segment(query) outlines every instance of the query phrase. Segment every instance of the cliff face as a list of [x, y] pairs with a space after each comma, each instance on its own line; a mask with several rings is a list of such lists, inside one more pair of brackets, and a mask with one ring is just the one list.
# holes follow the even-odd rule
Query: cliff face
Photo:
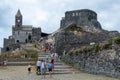
[[116, 77], [120, 78], [120, 46], [115, 47], [117, 46], [113, 47], [112, 49], [104, 50], [103, 50], [96, 52], [89, 51], [85, 53], [83, 52], [74, 52], [74, 51], [71, 53], [69, 53], [65, 56], [64, 56], [63, 60], [67, 63], [73, 65], [74, 67], [84, 71], [86, 71], [90, 73], [105, 75], [109, 76]]
[[106, 50], [103, 48], [106, 48], [106, 46], [105, 46], [98, 51], [91, 51], [91, 49], [86, 50], [88, 51], [82, 52], [80, 51], [74, 52], [74, 50], [81, 48], [84, 46], [90, 46], [91, 43], [95, 43], [95, 45], [98, 44], [103, 43], [110, 40], [112, 41], [115, 37], [120, 36], [120, 33], [116, 32], [118, 31], [110, 31], [100, 30], [96, 32], [91, 32], [85, 31], [81, 28], [75, 25], [71, 25], [66, 28], [62, 29], [56, 34], [55, 35], [55, 49], [57, 53], [61, 54], [64, 50], [68, 52], [71, 50], [73, 50], [73, 52], [71, 53], [67, 53], [67, 55], [62, 59], [67, 63], [73, 65], [74, 67], [87, 72], [96, 74], [100, 74], [109, 76], [116, 77], [120, 78], [120, 46], [111, 46], [111, 48]]
[[64, 29], [60, 29], [62, 30], [60, 31], [56, 34], [55, 35], [55, 48], [56, 52], [61, 53], [65, 50], [68, 52], [70, 50], [74, 48], [76, 49], [77, 48], [81, 48], [79, 47], [84, 46], [91, 45], [89, 44], [93, 42], [96, 43], [100, 43], [104, 41], [113, 39], [115, 37], [120, 35], [117, 31], [108, 31], [102, 30], [97, 32], [91, 33], [93, 32], [88, 32], [83, 30], [79, 27], [78, 27], [75, 25], [71, 25]]

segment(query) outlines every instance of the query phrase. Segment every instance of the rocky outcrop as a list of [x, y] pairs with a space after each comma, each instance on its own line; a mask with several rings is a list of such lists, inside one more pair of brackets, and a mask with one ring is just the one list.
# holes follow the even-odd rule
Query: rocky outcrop
[[117, 31], [110, 31], [100, 30], [102, 31], [91, 33], [93, 32], [88, 32], [81, 29], [83, 28], [77, 27], [77, 25], [71, 25], [66, 28], [60, 30], [62, 31], [59, 31], [59, 32], [55, 34], [55, 48], [56, 52], [61, 53], [65, 50], [68, 51], [74, 48], [77, 49], [75, 48], [80, 48], [82, 46], [90, 45], [91, 42], [98, 43], [100, 43], [104, 41], [113, 39], [115, 37], [120, 35]]
[[67, 54], [63, 59], [66, 63], [73, 65], [74, 67], [87, 72], [97, 74], [105, 75], [115, 77], [120, 78], [120, 49], [119, 47], [115, 48], [115, 46], [113, 49], [105, 50], [103, 50], [96, 52], [89, 51], [85, 53], [83, 52], [78, 52], [80, 51], [74, 52], [74, 51]]

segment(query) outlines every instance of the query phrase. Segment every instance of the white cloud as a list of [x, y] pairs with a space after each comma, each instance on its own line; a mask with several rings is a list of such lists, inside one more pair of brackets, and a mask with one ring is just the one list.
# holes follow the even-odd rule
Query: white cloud
[[33, 4], [37, 2], [39, 0], [16, 0], [17, 3], [23, 4], [30, 3], [28, 4]]
[[[102, 25], [103, 28], [109, 30], [120, 30], [119, 26], [120, 24], [119, 22], [120, 16], [119, 17], [120, 11], [119, 13], [120, 7], [120, 0], [112, 1], [114, 0], [92, 0], [88, 1], [80, 0], [1, 0], [0, 4], [0, 17], [1, 15], [3, 16], [1, 22], [3, 23], [1, 24], [0, 22], [0, 26], [4, 26], [2, 27], [2, 31], [0, 27], [0, 44], [2, 39], [11, 33], [10, 29], [11, 27], [14, 23], [15, 14], [16, 14], [18, 9], [20, 9], [22, 14], [23, 14], [23, 23], [25, 24], [32, 25], [36, 27], [41, 27], [43, 32], [47, 32], [50, 33], [54, 31], [59, 28], [61, 17], [65, 17], [64, 16], [65, 11], [71, 10], [82, 9], [90, 9], [96, 12], [97, 12], [98, 16], [98, 20]], [[3, 28], [5, 27], [6, 28], [8, 28], [8, 31], [4, 33]], [[1, 11], [4, 11], [3, 14]], [[2, 34], [2, 38], [1, 36]]]
[[[120, 16], [119, 17], [120, 12], [118, 11], [120, 8], [119, 3], [120, 5], [120, 2], [115, 2], [117, 3], [114, 2], [112, 2], [108, 5], [103, 4], [105, 5], [105, 9], [101, 9], [98, 13], [98, 18], [101, 23], [103, 28], [107, 30], [118, 30], [120, 33], [120, 29], [118, 29], [118, 27], [120, 24], [119, 22]], [[99, 10], [99, 9], [98, 8], [98, 10]]]

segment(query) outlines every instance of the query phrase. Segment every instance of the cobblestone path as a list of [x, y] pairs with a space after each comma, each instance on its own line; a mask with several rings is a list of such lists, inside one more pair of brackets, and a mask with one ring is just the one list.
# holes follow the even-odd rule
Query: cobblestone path
[[118, 79], [102, 76], [96, 75], [84, 73], [82, 72], [78, 73], [64, 74], [55, 74], [54, 73], [53, 78], [50, 79], [49, 74], [48, 76], [47, 74], [45, 79], [41, 79], [41, 75], [36, 75], [36, 73], [34, 69], [36, 68], [32, 67], [32, 73], [28, 74], [27, 70], [27, 66], [7, 66], [9, 67], [5, 68], [0, 67], [0, 80], [120, 80], [120, 79]]

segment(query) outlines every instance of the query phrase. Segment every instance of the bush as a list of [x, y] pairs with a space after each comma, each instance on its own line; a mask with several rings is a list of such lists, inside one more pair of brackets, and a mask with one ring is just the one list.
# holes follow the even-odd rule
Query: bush
[[69, 52], [68, 54], [69, 56], [73, 56], [73, 52]]
[[108, 40], [107, 44], [108, 42], [108, 45], [112, 45], [112, 40]]
[[117, 36], [114, 40], [114, 41], [116, 44], [120, 44], [120, 35], [118, 38]]
[[100, 46], [101, 45], [97, 44], [93, 46], [93, 50], [98, 51], [100, 50]]
[[37, 50], [36, 52], [35, 50], [32, 56], [32, 58], [37, 58], [38, 54]]
[[111, 49], [112, 47], [112, 40], [109, 40], [103, 43], [99, 44], [100, 50], [107, 49]]

